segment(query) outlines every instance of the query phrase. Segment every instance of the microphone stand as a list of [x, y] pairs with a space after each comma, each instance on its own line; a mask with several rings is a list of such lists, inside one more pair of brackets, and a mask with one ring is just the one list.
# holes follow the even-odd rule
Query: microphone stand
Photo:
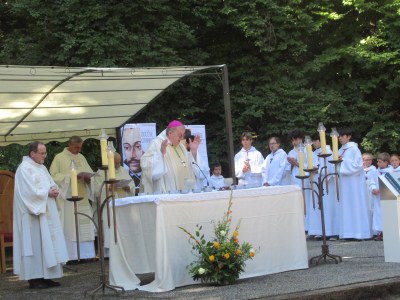
[[207, 177], [200, 167], [196, 162], [192, 162], [192, 164], [196, 165], [202, 174], [205, 178], [207, 183], [207, 187], [209, 187], [209, 182]]

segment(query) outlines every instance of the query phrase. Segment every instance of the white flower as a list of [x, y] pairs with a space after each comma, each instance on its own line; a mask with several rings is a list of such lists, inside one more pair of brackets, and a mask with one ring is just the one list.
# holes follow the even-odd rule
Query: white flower
[[199, 268], [198, 271], [199, 274], [201, 275], [205, 273], [205, 269], [203, 268]]
[[226, 231], [222, 230], [221, 229], [220, 234], [222, 237], [226, 235]]

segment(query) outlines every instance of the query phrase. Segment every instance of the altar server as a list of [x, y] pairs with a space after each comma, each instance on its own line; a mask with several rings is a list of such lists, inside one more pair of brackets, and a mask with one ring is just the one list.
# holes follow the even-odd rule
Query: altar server
[[265, 159], [262, 166], [263, 184], [265, 186], [270, 186], [283, 185], [287, 184], [286, 179], [286, 173], [287, 155], [285, 151], [280, 148], [281, 142], [279, 137], [274, 136], [269, 138], [268, 144], [271, 152]]
[[29, 145], [28, 152], [30, 156], [24, 156], [22, 162], [16, 171], [15, 180], [13, 220], [13, 266], [14, 274], [18, 274], [21, 280], [28, 280], [30, 288], [36, 289], [40, 289], [58, 286], [61, 284], [51, 279], [63, 277], [63, 265], [68, 259], [64, 236], [59, 217], [55, 200], [59, 192], [56, 184], [43, 164], [46, 157], [46, 149], [45, 145], [39, 142], [34, 142]]
[[251, 132], [243, 132], [241, 136], [241, 140], [242, 146], [241, 150], [236, 154], [234, 158], [235, 170], [235, 175], [238, 179], [238, 185], [253, 185], [254, 187], [258, 187], [262, 185], [262, 167], [264, 159], [261, 153], [252, 145], [253, 139]]
[[372, 217], [372, 230], [374, 235], [377, 235], [377, 239], [380, 240], [382, 239], [382, 216], [380, 204], [380, 198], [379, 183], [378, 178], [379, 174], [375, 166], [372, 165], [373, 159], [373, 155], [370, 153], [364, 153], [362, 156], [365, 176], [366, 180], [367, 198]]
[[361, 153], [356, 143], [351, 141], [353, 131], [349, 128], [344, 128], [339, 131], [339, 140], [342, 146], [339, 150], [339, 159], [343, 160], [339, 166], [339, 187], [340, 201], [339, 210], [340, 238], [345, 239], [369, 239], [372, 237], [371, 226], [371, 220], [369, 212], [365, 186], [365, 177]]

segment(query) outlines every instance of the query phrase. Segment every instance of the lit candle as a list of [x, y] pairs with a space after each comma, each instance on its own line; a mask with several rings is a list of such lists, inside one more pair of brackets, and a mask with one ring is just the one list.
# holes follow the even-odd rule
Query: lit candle
[[313, 163], [312, 146], [312, 142], [310, 136], [306, 136], [305, 139], [307, 155], [307, 163], [308, 161], [307, 169], [313, 169]]
[[304, 145], [301, 144], [299, 147], [299, 175], [301, 176], [305, 176], [304, 165]]
[[115, 171], [114, 156], [114, 150], [113, 143], [111, 142], [109, 142], [108, 149], [108, 173], [109, 179], [115, 179], [116, 177]]
[[105, 131], [105, 129], [101, 129], [101, 132], [99, 136], [100, 142], [101, 152], [102, 166], [107, 166], [108, 164], [108, 159], [107, 146], [107, 142], [108, 136]]
[[324, 123], [320, 122], [317, 130], [319, 133], [320, 140], [321, 146], [322, 154], [326, 154], [327, 153], [326, 146], [326, 137], [325, 133], [326, 129], [323, 124]]
[[333, 160], [338, 160], [338, 138], [339, 134], [334, 126], [332, 129], [332, 133], [330, 135], [332, 138], [332, 144]]
[[78, 197], [78, 190], [77, 175], [77, 171], [75, 165], [75, 163], [72, 159], [71, 164], [70, 174], [71, 186], [71, 196], [74, 197]]

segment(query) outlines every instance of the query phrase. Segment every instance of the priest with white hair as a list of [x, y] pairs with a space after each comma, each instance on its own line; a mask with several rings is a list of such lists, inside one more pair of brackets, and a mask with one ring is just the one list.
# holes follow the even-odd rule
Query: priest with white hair
[[192, 189], [196, 183], [196, 179], [202, 177], [201, 173], [193, 162], [201, 166], [201, 158], [198, 153], [198, 149], [200, 142], [200, 136], [195, 136], [193, 140], [190, 140], [190, 151], [187, 151], [185, 147], [180, 141], [184, 138], [185, 128], [182, 122], [175, 120], [169, 123], [166, 129], [153, 139], [145, 153], [141, 158], [141, 164], [142, 172], [141, 183], [143, 191], [150, 194], [174, 192], [187, 189], [188, 187], [186, 183], [190, 180], [194, 183]]

